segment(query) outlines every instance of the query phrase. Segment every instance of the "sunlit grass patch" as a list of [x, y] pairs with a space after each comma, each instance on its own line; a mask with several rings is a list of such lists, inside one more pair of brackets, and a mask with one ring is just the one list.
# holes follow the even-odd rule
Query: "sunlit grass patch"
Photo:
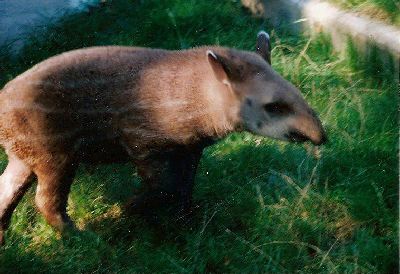
[[331, 2], [337, 4], [346, 9], [349, 9], [353, 11], [359, 12], [374, 19], [383, 21], [384, 22], [398, 26], [400, 26], [400, 3], [396, 0], [328, 0]]

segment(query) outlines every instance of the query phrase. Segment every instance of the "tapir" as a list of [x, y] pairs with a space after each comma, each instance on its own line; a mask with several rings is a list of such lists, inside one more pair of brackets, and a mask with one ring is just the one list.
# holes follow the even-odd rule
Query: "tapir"
[[271, 47], [269, 35], [262, 31], [257, 36], [255, 53], [217, 46], [204, 46], [186, 50], [170, 50], [117, 46], [94, 47], [74, 50], [46, 59], [7, 83], [0, 92], [0, 143], [8, 157], [8, 164], [0, 178], [0, 242], [4, 242], [4, 233], [9, 226], [12, 213], [36, 177], [37, 181], [35, 200], [37, 208], [50, 225], [62, 232], [74, 226], [66, 211], [68, 196], [79, 163], [94, 164], [131, 161], [136, 167], [145, 189], [130, 202], [131, 211], [143, 213], [155, 207], [175, 202], [183, 212], [191, 211], [192, 191], [196, 170], [204, 148], [233, 132], [246, 130], [255, 134], [293, 142], [311, 141], [315, 146], [326, 142], [326, 135], [320, 120], [296, 87], [281, 77], [271, 66]]

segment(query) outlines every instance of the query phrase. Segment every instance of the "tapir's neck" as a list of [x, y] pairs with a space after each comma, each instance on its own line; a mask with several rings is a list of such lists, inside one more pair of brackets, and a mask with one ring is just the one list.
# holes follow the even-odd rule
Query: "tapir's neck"
[[237, 130], [240, 126], [239, 117], [240, 106], [237, 98], [233, 91], [229, 86], [218, 81], [213, 74], [211, 68], [207, 78], [203, 83], [203, 93], [208, 104], [208, 108], [207, 115], [208, 121], [205, 133], [215, 138], [221, 138], [232, 132]]
[[150, 107], [155, 118], [154, 121], [158, 123], [155, 128], [168, 138], [179, 139], [180, 142], [186, 142], [203, 137], [217, 139], [223, 137], [237, 129], [239, 118], [239, 102], [232, 90], [226, 85], [217, 80], [211, 67], [207, 60], [206, 49], [200, 48], [199, 49], [176, 52], [172, 52], [159, 60], [157, 64], [145, 71], [142, 75], [141, 83], [145, 83], [143, 90], [140, 94], [140, 103], [146, 107]]
[[[202, 103], [204, 114], [203, 121], [199, 127], [205, 136], [215, 138], [221, 138], [240, 128], [239, 118], [240, 106], [239, 101], [230, 86], [221, 82], [216, 78], [213, 70], [206, 58], [206, 50], [212, 47], [205, 47], [190, 51], [192, 50], [186, 52], [196, 61], [195, 71], [197, 76], [195, 80]], [[224, 49], [216, 47], [211, 49], [220, 51]]]

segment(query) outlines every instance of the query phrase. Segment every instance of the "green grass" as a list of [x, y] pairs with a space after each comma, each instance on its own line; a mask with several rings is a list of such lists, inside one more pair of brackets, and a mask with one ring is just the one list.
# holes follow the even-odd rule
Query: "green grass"
[[[330, 143], [316, 152], [309, 147], [274, 141], [245, 133], [232, 135], [206, 150], [197, 175], [194, 199], [199, 208], [191, 224], [184, 228], [165, 215], [160, 226], [153, 226], [139, 219], [124, 217], [120, 208], [140, 182], [131, 164], [100, 166], [94, 169], [82, 166], [72, 188], [69, 204], [69, 214], [83, 231], [63, 239], [48, 226], [34, 208], [33, 190], [28, 193], [14, 214], [5, 247], [0, 248], [0, 273], [116, 273], [153, 272], [309, 273], [398, 273], [398, 126], [397, 122], [398, 87], [391, 77], [376, 72], [374, 64], [360, 63], [350, 50], [347, 58], [335, 55], [328, 38], [321, 36], [315, 38], [286, 36], [273, 31], [273, 67], [302, 90], [307, 99], [319, 112], [329, 134]], [[110, 1], [103, 7], [88, 14], [78, 14], [66, 17], [43, 33], [35, 32], [18, 56], [12, 57], [5, 49], [0, 58], [0, 77], [3, 84], [39, 61], [66, 50], [87, 46], [111, 44], [134, 45], [175, 49], [207, 44], [218, 44], [249, 50], [254, 48], [256, 32], [261, 29], [269, 29], [268, 23], [253, 18], [240, 7], [240, 1], [219, 1], [170, 0], [166, 1]], [[6, 159], [3, 154], [0, 164], [5, 167]]]
[[328, 0], [331, 2], [337, 4], [346, 9], [349, 9], [353, 11], [360, 12], [371, 17], [372, 18], [384, 21], [395, 25], [400, 26], [400, 0]]

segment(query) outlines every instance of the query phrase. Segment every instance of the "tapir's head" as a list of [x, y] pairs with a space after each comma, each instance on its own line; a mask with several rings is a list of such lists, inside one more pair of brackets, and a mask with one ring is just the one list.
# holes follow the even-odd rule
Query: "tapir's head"
[[256, 134], [293, 142], [299, 142], [310, 141], [316, 145], [322, 145], [326, 140], [326, 134], [317, 115], [304, 99], [298, 89], [284, 79], [271, 68], [271, 48], [268, 34], [264, 32], [260, 32], [257, 37], [256, 53], [228, 50], [224, 52], [216, 50], [211, 50], [207, 51], [208, 61], [212, 68], [217, 79], [226, 85], [234, 94], [239, 106], [239, 120], [245, 129]]

